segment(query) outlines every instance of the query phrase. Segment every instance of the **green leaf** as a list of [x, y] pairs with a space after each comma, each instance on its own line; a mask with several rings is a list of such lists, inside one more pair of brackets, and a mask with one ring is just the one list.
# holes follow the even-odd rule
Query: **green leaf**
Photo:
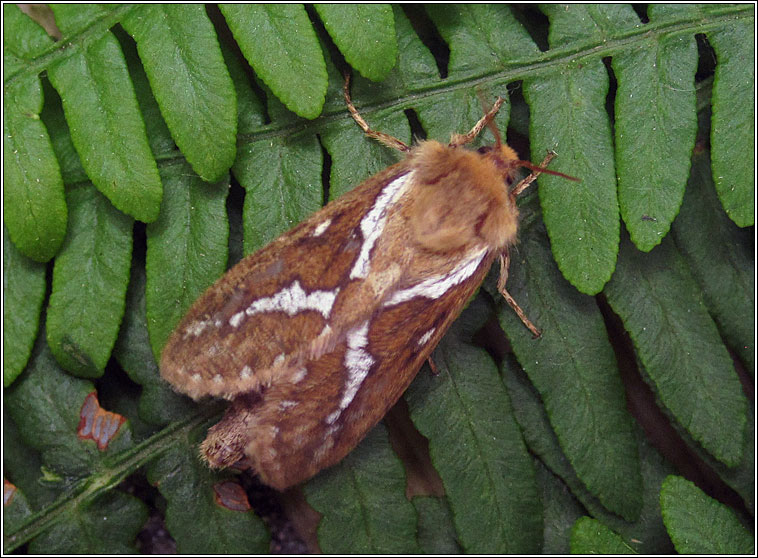
[[29, 546], [29, 552], [33, 554], [51, 553], [56, 554], [93, 554], [137, 553], [134, 541], [139, 531], [147, 520], [148, 514], [145, 504], [134, 496], [115, 490], [106, 493], [92, 501], [82, 505], [61, 517], [51, 528], [34, 539]]
[[69, 231], [53, 270], [53, 287], [49, 302], [47, 318], [47, 335], [51, 350], [62, 367], [80, 376], [95, 377], [102, 375], [114, 344], [123, 314], [132, 248], [132, 219], [116, 210], [102, 195], [89, 184], [84, 183], [69, 189], [67, 198], [70, 210]]
[[158, 365], [152, 350], [149, 338], [146, 312], [145, 273], [144, 262], [135, 259], [132, 263], [131, 276], [126, 299], [126, 311], [117, 341], [113, 351], [113, 355], [132, 380], [142, 386], [138, 404], [139, 415], [144, 421], [156, 425], [164, 425], [190, 416], [197, 409], [190, 399], [174, 391], [169, 384], [161, 379]]
[[588, 517], [584, 517], [577, 520], [572, 530], [571, 539], [571, 554], [604, 554], [608, 555], [631, 554], [635, 554], [634, 550], [625, 543], [622, 538], [600, 522], [594, 519]]
[[[158, 454], [207, 422], [212, 414], [219, 414], [219, 406], [211, 406], [207, 411], [168, 427], [137, 446], [129, 447], [129, 436], [120, 435], [113, 439], [102, 460], [91, 464], [86, 470], [87, 476], [72, 476], [71, 472], [60, 474], [56, 470], [43, 467], [37, 483], [58, 484], [60, 497], [50, 505], [31, 516], [14, 532], [4, 532], [4, 547], [9, 551], [32, 539], [43, 541], [39, 547], [55, 553], [60, 544], [60, 552], [93, 553], [104, 553], [103, 549], [110, 547], [119, 552], [136, 552], [132, 545], [137, 529], [145, 523], [144, 505], [131, 497], [113, 490], [127, 475], [148, 462]], [[46, 398], [50, 401], [62, 398], [57, 393]], [[63, 443], [67, 429], [63, 428], [59, 441]], [[60, 381], [51, 388], [66, 387]], [[61, 456], [61, 452], [47, 455], [54, 458]]]
[[[531, 110], [530, 131], [531, 151], [535, 159], [548, 151], [558, 153], [550, 168], [579, 178], [582, 182], [576, 183], [554, 176], [540, 178], [539, 191], [544, 220], [550, 237], [552, 251], [563, 275], [580, 291], [586, 294], [597, 294], [612, 275], [617, 256], [619, 237], [618, 209], [611, 132], [605, 107], [605, 99], [608, 92], [608, 76], [601, 59], [579, 59], [572, 57], [547, 76], [525, 80], [523, 92]], [[550, 42], [552, 47], [593, 39], [605, 38], [610, 29], [598, 29], [598, 22], [605, 23], [607, 28], [616, 28], [603, 20], [605, 7], [577, 5], [564, 7], [549, 5], [544, 9], [551, 21]]]
[[418, 528], [417, 537], [421, 553], [432, 555], [451, 554], [463, 554], [457, 541], [457, 537], [450, 508], [445, 498], [439, 498], [428, 496], [416, 496], [411, 501], [418, 514]]
[[713, 164], [713, 175], [717, 191], [727, 214], [739, 227], [754, 225], [755, 173], [755, 145], [754, 48], [753, 20], [736, 22], [710, 31], [706, 37], [716, 53], [717, 63], [713, 89], [713, 111], [711, 136]]
[[[57, 61], [48, 68], [49, 79], [60, 95], [73, 142], [86, 172], [98, 189], [109, 198], [115, 207], [141, 221], [150, 222], [157, 218], [162, 196], [162, 188], [155, 161], [152, 156], [124, 57], [117, 40], [109, 32], [96, 39], [72, 47], [70, 55]], [[99, 15], [100, 9], [93, 6], [57, 5], [53, 7], [58, 25], [64, 32], [75, 33]]]
[[499, 316], [500, 323], [512, 344], [515, 355], [540, 393], [552, 425], [563, 449], [580, 479], [605, 507], [631, 521], [638, 517], [642, 503], [640, 497], [641, 481], [631, 419], [627, 412], [623, 388], [617, 370], [615, 358], [598, 308], [594, 299], [579, 293], [564, 280], [551, 258], [544, 228], [535, 225], [522, 232], [517, 253], [513, 252], [507, 289], [529, 317], [542, 331], [540, 339], [534, 339], [510, 307], [503, 304]]
[[222, 4], [220, 8], [234, 36], [246, 58], [259, 77], [290, 110], [305, 118], [313, 119], [319, 115], [324, 103], [327, 86], [327, 75], [322, 51], [303, 5], [294, 4], [256, 5]]
[[[369, 177], [402, 160], [401, 152], [390, 149], [367, 137], [352, 119], [341, 119], [327, 125], [320, 135], [321, 142], [330, 157], [330, 171], [328, 185], [328, 200], [332, 201], [357, 186]], [[373, 83], [356, 75], [351, 82], [353, 96], [368, 94], [369, 98], [374, 97], [381, 91], [386, 94], [396, 88], [403, 92], [407, 87], [403, 80], [412, 80], [420, 74], [427, 75], [434, 61], [429, 61], [429, 52], [420, 41], [400, 9], [396, 7], [395, 11], [398, 40], [402, 48], [398, 54], [398, 64], [381, 84]], [[374, 112], [370, 118], [370, 127], [380, 130], [408, 144], [412, 137], [408, 119], [403, 112], [393, 108]], [[345, 105], [341, 90], [342, 77], [332, 65], [327, 65], [330, 81], [339, 85], [334, 89], [340, 99], [334, 110], [343, 111]], [[419, 64], [420, 58], [425, 63]], [[363, 110], [359, 102], [359, 110]]]
[[225, 43], [220, 43], [223, 56], [233, 82], [237, 99], [238, 115], [237, 132], [242, 136], [256, 132], [265, 122], [266, 116], [263, 104], [252, 87], [248, 77], [249, 67], [242, 58]]
[[509, 400], [495, 365], [485, 350], [471, 346], [469, 341], [480, 322], [485, 305], [475, 300], [451, 329], [432, 356], [440, 372], [434, 377], [426, 370], [422, 371], [406, 393], [412, 420], [421, 433], [429, 439], [431, 459], [443, 481], [461, 546], [470, 553], [535, 553], [540, 550], [542, 522], [532, 461], [527, 453], [517, 425], [511, 414]]
[[[512, 358], [507, 358], [503, 361], [502, 372], [513, 405], [514, 413], [531, 453], [535, 454], [547, 467], [565, 483], [587, 511], [615, 531], [622, 534], [628, 544], [641, 553], [659, 552], [670, 553], [669, 542], [660, 515], [658, 492], [665, 476], [671, 473], [671, 467], [665, 464], [659, 454], [645, 441], [639, 429], [635, 429], [642, 476], [642, 492], [634, 497], [643, 501], [638, 521], [628, 523], [617, 515], [606, 510], [596, 496], [590, 493], [578, 477], [561, 448], [538, 393], [529, 383], [523, 372]], [[549, 519], [557, 513], [545, 504], [546, 529]], [[573, 505], [566, 513], [572, 514]]]
[[33, 454], [21, 464], [31, 471], [20, 471], [14, 465], [11, 478], [27, 483], [36, 471], [36, 500], [43, 504], [50, 500], [39, 488], [43, 484], [55, 490], [56, 500], [26, 519], [23, 524], [14, 531], [4, 533], [4, 548], [10, 551], [33, 539], [30, 547], [35, 552], [105, 554], [107, 549], [117, 552], [135, 552], [134, 538], [146, 519], [145, 505], [135, 497], [113, 490], [130, 474], [173, 443], [208, 421], [210, 415], [219, 411], [218, 406], [213, 406], [197, 416], [171, 426], [137, 446], [133, 446], [130, 425], [120, 417], [99, 407], [96, 393], [91, 382], [73, 377], [60, 370], [45, 343], [43, 334], [38, 340], [32, 361], [18, 381], [5, 394], [5, 405], [27, 447], [40, 449], [41, 466], [36, 469]]
[[523, 60], [538, 54], [538, 49], [523, 26], [519, 24], [508, 6], [493, 4], [439, 4], [426, 6], [427, 11], [450, 48], [449, 74], [452, 78], [483, 71], [496, 72], [515, 64], [515, 60]]
[[349, 64], [367, 78], [373, 81], [381, 81], [395, 65], [397, 53], [397, 44], [395, 36], [395, 23], [392, 8], [389, 4], [313, 4], [315, 9], [332, 39]]
[[57, 476], [61, 482], [69, 482], [73, 478], [82, 477], [102, 467], [108, 457], [132, 445], [129, 422], [118, 424], [114, 433], [103, 431], [99, 445], [85, 426], [85, 418], [97, 415], [97, 399], [91, 399], [96, 390], [91, 382], [70, 376], [61, 370], [53, 358], [42, 334], [37, 342], [33, 356], [24, 374], [5, 393], [5, 402], [11, 416], [17, 425], [22, 439], [30, 446], [40, 451], [43, 465]]
[[4, 34], [4, 50], [5, 78], [14, 77], [14, 74], [24, 69], [28, 60], [45, 51], [53, 42], [43, 28], [35, 21], [22, 12], [16, 4], [3, 4]]
[[746, 400], [731, 360], [704, 305], [700, 291], [682, 258], [670, 239], [665, 239], [662, 244], [647, 254], [639, 253], [626, 238], [622, 243], [618, 269], [604, 291], [612, 308], [620, 316], [662, 404], [671, 412], [681, 426], [713, 456], [729, 465], [736, 465], [741, 459]]
[[700, 457], [712, 468], [717, 471], [720, 478], [738, 493], [749, 512], [754, 513], [755, 502], [754, 498], [755, 476], [755, 420], [754, 409], [749, 405], [746, 414], [746, 426], [743, 438], [743, 451], [742, 460], [737, 467], [729, 467], [715, 460], [704, 451], [699, 452]]
[[610, 129], [605, 110], [605, 99], [608, 89], [608, 76], [601, 60], [588, 63], [577, 63], [563, 67], [560, 71], [543, 78], [524, 81], [524, 94], [531, 110], [530, 141], [535, 159], [548, 151], [556, 152], [557, 156], [549, 168], [580, 178], [581, 182], [570, 182], [557, 176], [544, 176], [539, 179], [539, 192], [545, 224], [549, 233], [552, 251], [562, 273], [578, 290], [586, 294], [597, 294], [610, 277], [616, 264], [619, 237], [618, 208]]
[[697, 128], [695, 105], [694, 75], [697, 68], [697, 48], [694, 35], [668, 35], [661, 40], [655, 36], [648, 44], [613, 57], [613, 68], [619, 83], [615, 102], [616, 120], [615, 132], [620, 210], [632, 240], [641, 251], [649, 251], [658, 244], [668, 232], [681, 204]]
[[[439, 79], [439, 71], [433, 55], [420, 39], [412, 24], [399, 5], [395, 4], [393, 10], [395, 21], [394, 25], [397, 44], [397, 63], [381, 83], [369, 81], [354, 73], [351, 81], [354, 100], [359, 103], [361, 99], [375, 95], [385, 99], [401, 99], [410, 91], [418, 88], [420, 84]], [[327, 60], [327, 70], [330, 80], [324, 112], [344, 112], [345, 104], [341, 89], [343, 78], [341, 72], [331, 69]], [[374, 127], [394, 135], [393, 131], [387, 131], [374, 125]], [[388, 115], [400, 111], [386, 111]], [[404, 138], [402, 134], [394, 137]]]
[[[44, 469], [40, 453], [25, 444], [17, 426], [9, 414], [8, 405], [4, 405], [3, 412], [3, 470], [4, 478], [12, 483], [21, 491], [31, 510], [39, 510], [51, 504], [61, 493], [61, 483], [47, 483], [40, 475]], [[5, 534], [15, 532], [19, 525], [13, 525], [12, 528], [6, 526]], [[19, 523], [24, 521], [19, 517]]]
[[681, 211], [674, 224], [674, 233], [676, 244], [689, 264], [690, 269], [702, 290], [704, 301], [722, 336], [753, 374], [755, 373], [755, 333], [754, 312], [755, 270], [753, 236], [752, 232], [740, 229], [728, 218], [716, 195], [709, 163], [710, 159], [708, 150], [698, 149], [693, 156], [693, 165]]
[[97, 377], [102, 375], [116, 339], [123, 314], [132, 248], [132, 219], [116, 210], [92, 185], [84, 183], [69, 189], [67, 198], [70, 210], [69, 230], [53, 269], [53, 286], [47, 316], [47, 337], [51, 350], [62, 367], [80, 376]]
[[147, 227], [146, 284], [146, 306], [148, 329], [153, 352], [158, 362], [163, 347], [173, 329], [197, 297], [225, 271], [228, 252], [228, 237], [229, 231], [225, 203], [228, 192], [228, 178], [216, 184], [203, 183], [184, 162], [164, 168], [162, 172], [165, 194], [159, 218]]
[[316, 476], [304, 486], [304, 491], [309, 504], [322, 515], [318, 530], [318, 540], [321, 550], [325, 553], [411, 554], [418, 553], [416, 538], [416, 512], [405, 496], [406, 479], [401, 463], [390, 447], [385, 426], [381, 424], [376, 426], [352, 452], [338, 464]]
[[549, 32], [549, 42], [552, 47], [561, 46], [575, 46], [589, 41], [604, 40], [620, 31], [640, 26], [640, 21], [631, 5], [624, 4], [588, 4], [570, 6], [548, 5], [540, 8], [552, 20]]
[[749, 404], [745, 414], [746, 426], [743, 433], [741, 462], [734, 466], [728, 466], [715, 458], [705, 450], [685, 432], [679, 432], [691, 451], [711, 469], [715, 472], [719, 479], [727, 486], [736, 492], [752, 515], [755, 505], [754, 495], [755, 481], [755, 420], [754, 409]]
[[661, 506], [665, 524], [678, 553], [683, 554], [752, 554], [754, 550], [754, 537], [740, 522], [732, 510], [717, 501], [710, 498], [691, 482], [679, 476], [669, 476], [661, 488]]
[[[13, 87], [6, 90], [4, 117], [4, 159], [3, 184], [4, 221], [18, 249], [28, 257], [41, 262], [47, 261], [57, 253], [65, 235], [67, 215], [59, 167], [54, 157], [49, 137], [38, 115], [42, 102], [42, 97], [38, 80], [24, 84], [16, 82]], [[34, 103], [35, 97], [40, 103]]]
[[539, 460], [535, 459], [538, 484], [540, 488], [544, 511], [544, 542], [542, 553], [550, 555], [569, 554], [570, 531], [575, 521], [585, 513], [584, 509], [581, 505], [572, 495], [567, 485], [555, 475]]
[[176, 143], [196, 173], [205, 181], [212, 182], [221, 180], [234, 161], [236, 149], [237, 104], [234, 89], [223, 59], [213, 27], [202, 5], [173, 4], [138, 5], [121, 23], [137, 43], [138, 52], [161, 112]]
[[304, 219], [321, 207], [323, 196], [321, 186], [322, 152], [317, 140], [309, 135], [289, 138], [275, 138], [250, 144], [241, 149], [233, 170], [235, 176], [246, 191], [243, 213], [244, 233], [244, 251], [247, 255], [260, 248]]
[[228, 472], [222, 473], [211, 471], [200, 459], [197, 449], [198, 434], [204, 434], [204, 429], [177, 441], [148, 466], [148, 481], [157, 487], [166, 500], [166, 527], [176, 542], [178, 552], [184, 554], [240, 554], [267, 553], [269, 548], [269, 536], [261, 520], [251, 512], [244, 489]]
[[3, 516], [3, 528], [6, 532], [15, 530], [32, 512], [25, 496], [17, 487], [4, 478], [4, 493]]
[[78, 154], [73, 144], [64, 113], [60, 96], [47, 79], [43, 79], [42, 83], [45, 100], [45, 104], [40, 117], [50, 133], [50, 138], [54, 152], [60, 166], [64, 183], [71, 184], [89, 180], [83, 168]]
[[8, 237], [7, 229], [3, 226], [3, 375], [4, 387], [8, 387], [23, 370], [29, 358], [38, 331], [40, 314], [46, 290], [45, 273], [45, 265], [29, 260], [16, 249]]
[[33, 74], [12, 75], [24, 68], [35, 55], [49, 45], [51, 41], [41, 28], [13, 5], [5, 4], [3, 8], [4, 47], [3, 52], [4, 71], [3, 120], [4, 129], [3, 162], [3, 217], [10, 236], [17, 248], [29, 258], [42, 262], [49, 260], [57, 253], [65, 237], [67, 215], [62, 180], [58, 163], [55, 158], [48, 133], [39, 116], [43, 106], [43, 96], [38, 76]]
[[136, 42], [120, 27], [113, 30], [118, 40], [125, 57], [130, 77], [133, 83], [135, 94], [144, 123], [149, 144], [154, 157], [158, 160], [176, 155], [176, 146], [151, 89], [149, 80], [138, 54]]

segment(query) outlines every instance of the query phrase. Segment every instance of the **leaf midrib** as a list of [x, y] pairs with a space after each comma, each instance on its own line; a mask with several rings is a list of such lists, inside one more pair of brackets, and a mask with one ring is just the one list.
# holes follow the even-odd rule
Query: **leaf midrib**
[[[440, 79], [434, 78], [418, 86], [414, 92], [398, 99], [363, 105], [359, 108], [364, 116], [389, 107], [394, 107], [401, 110], [423, 98], [474, 87], [478, 84], [494, 80], [516, 81], [544, 73], [556, 66], [563, 66], [573, 61], [590, 57], [607, 56], [638, 41], [648, 41], [652, 36], [689, 31], [693, 33], [703, 33], [738, 19], [749, 19], [754, 16], [751, 6], [740, 5], [727, 7], [707, 13], [709, 20], [703, 21], [704, 14], [689, 14], [682, 18], [670, 19], [642, 24], [638, 27], [621, 32], [613, 39], [592, 47], [587, 42], [560, 47], [540, 53], [540, 59], [532, 63], [525, 61], [511, 61], [508, 65], [518, 67], [499, 71], [465, 75], [461, 74], [444, 81], [445, 85], [440, 87]], [[36, 58], [4, 80], [4, 88], [10, 86], [15, 80], [36, 77], [53, 64], [79, 50], [88, 38], [101, 36], [139, 6], [123, 5], [115, 8], [77, 34], [64, 37], [43, 51]], [[238, 136], [242, 138], [267, 138], [273, 135], [289, 135], [303, 126], [301, 122], [290, 122], [282, 126], [264, 126], [251, 133]], [[335, 108], [324, 112], [315, 125], [321, 127], [333, 121], [349, 117], [343, 110]], [[68, 42], [68, 48], [59, 47]]]
[[[745, 10], [733, 8], [725, 13], [714, 15], [713, 19], [704, 22], [702, 17], [690, 17], [683, 21], [668, 21], [644, 24], [598, 46], [590, 46], [586, 43], [569, 45], [540, 53], [540, 59], [534, 62], [522, 61], [511, 61], [508, 66], [518, 66], [499, 71], [465, 75], [459, 74], [452, 78], [444, 80], [436, 78], [416, 83], [414, 91], [388, 101], [361, 103], [356, 101], [356, 105], [363, 117], [390, 108], [400, 111], [410, 108], [421, 100], [461, 90], [466, 90], [493, 81], [518, 81], [545, 73], [557, 66], [562, 67], [570, 63], [583, 59], [609, 56], [639, 41], [649, 41], [653, 36], [680, 33], [690, 30], [693, 34], [703, 33], [737, 19], [746, 19], [752, 17], [752, 12], [742, 15]], [[303, 130], [303, 122], [291, 121], [282, 125], [271, 124], [263, 125], [249, 133], [239, 135], [240, 144], [281, 136], [287, 136]], [[352, 117], [342, 108], [325, 109], [318, 120], [310, 123], [317, 131], [332, 124]], [[741, 17], [734, 17], [735, 10]]]
[[[441, 80], [437, 77], [416, 84], [414, 91], [393, 99], [357, 104], [362, 115], [369, 118], [375, 113], [389, 109], [401, 111], [411, 108], [424, 99], [468, 89], [494, 81], [517, 81], [549, 72], [557, 66], [564, 66], [573, 61], [589, 58], [608, 56], [638, 42], [650, 41], [655, 36], [689, 31], [693, 33], [706, 33], [710, 30], [719, 28], [738, 19], [750, 19], [754, 15], [748, 6], [730, 6], [708, 14], [711, 19], [704, 22], [701, 15], [644, 24], [639, 27], [622, 32], [615, 38], [596, 46], [588, 46], [594, 43], [573, 44], [539, 53], [540, 60], [520, 66], [520, 62], [511, 62], [508, 69], [478, 74], [459, 74], [451, 79]], [[119, 6], [88, 27], [77, 36], [64, 38], [44, 51], [33, 61], [8, 77], [3, 84], [6, 88], [16, 80], [37, 76], [49, 66], [79, 50], [90, 36], [104, 33], [133, 10], [134, 6]], [[318, 119], [307, 123], [297, 119], [262, 125], [248, 133], [238, 135], [238, 148], [256, 142], [289, 137], [307, 131], [321, 133], [334, 124], [351, 118], [341, 105], [327, 106]], [[156, 155], [157, 166], [170, 165], [184, 158], [179, 151]], [[73, 184], [86, 180], [86, 176], [64, 176], [65, 184]], [[65, 42], [74, 43], [68, 48], [59, 48]]]

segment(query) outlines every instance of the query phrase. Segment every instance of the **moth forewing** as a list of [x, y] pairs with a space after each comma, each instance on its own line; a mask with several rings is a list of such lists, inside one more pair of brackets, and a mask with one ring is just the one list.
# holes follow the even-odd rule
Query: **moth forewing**
[[210, 466], [223, 467], [242, 461], [252, 466], [265, 483], [281, 490], [305, 480], [345, 456], [383, 416], [398, 399], [481, 281], [495, 258], [515, 240], [518, 216], [514, 198], [508, 190], [515, 171], [516, 154], [505, 145], [474, 152], [461, 147], [471, 133], [448, 145], [427, 140], [410, 149], [405, 160], [373, 176], [267, 246], [241, 261], [199, 298], [171, 336], [161, 358], [161, 373], [176, 389], [196, 398], [209, 395], [233, 399], [223, 419], [211, 429], [201, 449]]
[[366, 181], [258, 251], [240, 261], [198, 298], [174, 330], [161, 355], [161, 375], [179, 391], [197, 399], [204, 396], [232, 397], [251, 391], [259, 391], [284, 374], [296, 374], [299, 367], [293, 368], [294, 364], [306, 361], [340, 335], [339, 324], [333, 318], [332, 311], [361, 246], [355, 233], [371, 202], [387, 182], [407, 172], [406, 164], [401, 162]]
[[[307, 372], [298, 384], [284, 382], [273, 384], [255, 405], [243, 406], [240, 412], [229, 413], [208, 435], [204, 448], [211, 464], [228, 465], [246, 456], [253, 468], [267, 484], [281, 490], [307, 479], [322, 469], [340, 461], [386, 413], [403, 393], [465, 302], [479, 285], [491, 262], [483, 259], [471, 275], [438, 298], [417, 297], [405, 302], [381, 307], [371, 319], [352, 327], [342, 342], [329, 353], [306, 364]], [[249, 430], [257, 432], [234, 458], [229, 456], [229, 440], [239, 440], [238, 432]]]

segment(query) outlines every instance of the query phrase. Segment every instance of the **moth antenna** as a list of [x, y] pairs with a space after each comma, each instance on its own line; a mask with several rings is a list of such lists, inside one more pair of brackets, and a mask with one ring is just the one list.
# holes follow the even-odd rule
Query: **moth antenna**
[[[482, 117], [468, 133], [464, 134], [453, 134], [449, 147], [458, 147], [469, 143], [475, 139], [481, 132], [493, 119], [505, 101], [503, 97], [498, 97], [489, 112]], [[495, 131], [498, 148], [501, 144], [501, 141], [499, 132]]]
[[519, 160], [511, 161], [511, 164], [516, 167], [520, 166], [532, 170], [531, 174], [516, 185], [510, 193], [516, 197], [532, 184], [540, 174], [545, 173], [565, 178], [577, 182], [582, 182], [578, 178], [545, 168], [550, 161], [557, 155], [551, 150], [539, 166], [535, 165], [529, 161]]
[[495, 138], [495, 150], [499, 150], [502, 144], [501, 135], [498, 128], [493, 119], [487, 122], [487, 126]]
[[368, 136], [391, 148], [404, 152], [410, 152], [410, 147], [400, 140], [388, 134], [378, 131], [372, 130], [368, 124], [359, 113], [352, 102], [349, 89], [351, 74], [345, 73], [345, 82], [343, 88], [344, 95], [348, 110], [355, 121], [364, 132]]
[[546, 168], [542, 165], [538, 166], [529, 161], [519, 160], [514, 162], [519, 166], [524, 167], [536, 172], [549, 174], [557, 176], [571, 180], [577, 182], [581, 182], [581, 179], [562, 173], [558, 171], [554, 171]]

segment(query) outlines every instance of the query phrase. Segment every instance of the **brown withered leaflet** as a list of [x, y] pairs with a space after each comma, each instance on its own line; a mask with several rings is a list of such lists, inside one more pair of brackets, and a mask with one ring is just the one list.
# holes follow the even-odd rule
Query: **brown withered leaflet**
[[[395, 138], [371, 130], [350, 102], [347, 82], [344, 91], [351, 114], [368, 135], [408, 154], [404, 160], [375, 175], [229, 270], [193, 304], [170, 338], [161, 356], [161, 374], [175, 389], [194, 398], [213, 396], [232, 400], [222, 420], [210, 429], [200, 451], [211, 466], [250, 465], [266, 484], [283, 491], [344, 458], [397, 401], [497, 258], [501, 260], [500, 290], [535, 336], [539, 334], [504, 288], [507, 275], [507, 249], [516, 239], [518, 219], [515, 197], [544, 169], [523, 161], [498, 137], [495, 146], [474, 151], [463, 148], [489, 125], [502, 103], [501, 98], [467, 135], [455, 135], [448, 145], [426, 140], [410, 148]], [[524, 165], [534, 171], [525, 181], [512, 186], [518, 168]]]

